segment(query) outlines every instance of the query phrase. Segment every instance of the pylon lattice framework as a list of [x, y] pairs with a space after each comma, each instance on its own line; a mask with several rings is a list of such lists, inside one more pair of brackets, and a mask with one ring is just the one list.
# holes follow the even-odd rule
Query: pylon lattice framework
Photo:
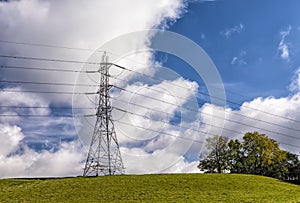
[[111, 113], [112, 109], [109, 92], [112, 86], [109, 83], [109, 69], [111, 65], [108, 62], [108, 57], [104, 52], [100, 66], [99, 72], [101, 73], [98, 93], [99, 95], [99, 101], [96, 116], [97, 116], [87, 158], [83, 174], [83, 176], [113, 175], [124, 174], [124, 168], [121, 155], [117, 138]]

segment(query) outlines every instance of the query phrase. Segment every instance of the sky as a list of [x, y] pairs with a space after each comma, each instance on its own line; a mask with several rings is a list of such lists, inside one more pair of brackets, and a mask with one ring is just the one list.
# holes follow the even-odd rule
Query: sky
[[[22, 1], [0, 1], [0, 89], [0, 178], [15, 177], [25, 177], [74, 176], [82, 174], [96, 117], [76, 117], [76, 115], [88, 115], [95, 114], [98, 97], [93, 94], [85, 95], [79, 93], [96, 92], [99, 74], [78, 73], [78, 71], [98, 70], [96, 63], [100, 62], [104, 50], [112, 62], [125, 67], [131, 71], [122, 70], [112, 66], [110, 82], [116, 87], [111, 90], [113, 110], [112, 114], [126, 173], [131, 174], [160, 173], [191, 173], [200, 172], [197, 168], [199, 156], [205, 154], [205, 137], [219, 135], [240, 140], [244, 133], [251, 131], [259, 131], [278, 141], [283, 149], [299, 154], [300, 90], [300, 63], [299, 59], [300, 39], [300, 15], [297, 11], [300, 2], [296, 0], [261, 1], [255, 0], [197, 0], [189, 1], [179, 0], [141, 1], [137, 0], [119, 1], [115, 0], [107, 2], [93, 0], [88, 3], [77, 1], [20, 0]], [[3, 57], [3, 55], [66, 60], [70, 62], [42, 60], [33, 60]], [[13, 83], [12, 81], [35, 82], [35, 84]], [[167, 40], [160, 40], [161, 36], [167, 36]], [[50, 71], [54, 69], [70, 71]], [[172, 36], [168, 31], [178, 34]], [[219, 98], [222, 102], [214, 102]], [[43, 70], [32, 70], [38, 68]]]
[[245, 93], [252, 98], [259, 96], [272, 96], [279, 97], [288, 95], [287, 87], [289, 86], [292, 78], [299, 65], [299, 58], [297, 57], [299, 53], [299, 17], [298, 6], [299, 2], [295, 1], [249, 1], [230, 0], [228, 1], [214, 1], [199, 3], [190, 3], [187, 9], [189, 11], [171, 27], [169, 30], [185, 35], [200, 45], [205, 50], [215, 63], [221, 75], [227, 90], [236, 92]]

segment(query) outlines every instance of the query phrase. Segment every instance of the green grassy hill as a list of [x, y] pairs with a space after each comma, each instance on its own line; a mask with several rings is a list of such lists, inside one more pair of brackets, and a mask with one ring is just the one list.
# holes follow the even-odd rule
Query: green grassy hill
[[82, 177], [74, 178], [50, 179], [41, 180], [37, 179], [6, 179], [0, 180], [0, 202], [300, 202], [300, 186], [285, 183], [275, 179], [265, 177], [249, 175], [221, 174], [173, 174], [171, 175], [139, 175], [111, 176], [87, 178]]

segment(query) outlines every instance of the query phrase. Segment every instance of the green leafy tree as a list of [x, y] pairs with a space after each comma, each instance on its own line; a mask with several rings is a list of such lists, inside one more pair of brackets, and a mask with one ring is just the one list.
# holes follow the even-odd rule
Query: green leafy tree
[[280, 149], [278, 142], [270, 138], [264, 134], [261, 134], [257, 132], [249, 132], [244, 135], [242, 142], [235, 140], [231, 140], [228, 144], [228, 156], [231, 173], [244, 173], [261, 175], [273, 177], [278, 178], [284, 178], [284, 176], [289, 170], [287, 161], [287, 152]]
[[300, 181], [300, 162], [298, 156], [298, 155], [290, 153], [291, 152], [286, 152], [286, 159], [284, 165], [288, 170], [285, 174], [284, 172], [283, 179], [291, 181], [297, 180], [295, 181]]
[[199, 169], [210, 173], [215, 173], [213, 172], [221, 173], [225, 170], [228, 169], [227, 152], [228, 146], [227, 147], [228, 138], [220, 136], [216, 136], [212, 137], [208, 137], [206, 140], [206, 146], [209, 153], [205, 158], [201, 160], [198, 166]]
[[224, 137], [218, 137], [218, 136], [207, 138], [207, 144], [206, 144], [209, 154], [199, 162], [198, 168], [207, 172], [216, 172], [220, 173], [227, 169], [232, 173], [254, 174], [267, 176], [282, 179], [296, 181], [300, 181], [300, 162], [298, 156], [289, 152], [280, 149], [277, 141], [268, 137], [267, 135], [256, 132], [247, 132], [244, 136], [242, 141], [236, 140], [232, 140], [228, 141], [228, 139]]
[[245, 168], [244, 172], [254, 174], [269, 176], [279, 178], [281, 178], [282, 174], [287, 170], [282, 164], [286, 158], [286, 151], [280, 150], [278, 142], [268, 137], [264, 134], [260, 134], [257, 132], [247, 132], [243, 138], [243, 145], [242, 145], [244, 157], [243, 160], [243, 164]]
[[231, 172], [232, 173], [245, 173], [244, 161], [245, 157], [243, 151], [242, 143], [238, 140], [230, 140], [228, 143], [228, 153], [227, 151], [228, 157], [228, 165]]

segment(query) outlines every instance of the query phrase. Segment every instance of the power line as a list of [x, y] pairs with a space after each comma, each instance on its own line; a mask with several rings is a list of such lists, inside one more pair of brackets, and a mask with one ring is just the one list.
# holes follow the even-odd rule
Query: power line
[[13, 108], [28, 109], [32, 109], [30, 108], [35, 109], [57, 109], [68, 110], [79, 109], [83, 110], [86, 109], [91, 109], [95, 110], [97, 108], [89, 107], [63, 107], [47, 106], [49, 107], [45, 106], [14, 106], [4, 105], [0, 105], [0, 108]]
[[[244, 106], [244, 108], [250, 109], [256, 111], [270, 115], [284, 119], [291, 121], [297, 122], [300, 123], [300, 121], [298, 120], [297, 120], [283, 116], [271, 113], [272, 112], [267, 112], [260, 109], [255, 108], [247, 106]], [[239, 106], [241, 106], [241, 104], [237, 102], [232, 101], [222, 98], [214, 96], [209, 95], [209, 94], [198, 90], [194, 90], [193, 92], [198, 93], [202, 95], [217, 99], [223, 101]], [[159, 79], [158, 79], [150, 75], [145, 74], [137, 71], [126, 68], [126, 67], [115, 64], [113, 64], [113, 65], [122, 69], [125, 70], [135, 73], [139, 74], [157, 81], [163, 82], [165, 80]], [[184, 87], [180, 85], [172, 84], [170, 84], [170, 85], [181, 88], [185, 89], [190, 91], [190, 88]]]
[[[97, 115], [95, 114], [75, 115], [71, 114], [67, 115], [66, 114], [56, 115], [57, 114], [52, 115], [48, 115], [28, 114], [18, 114], [20, 115], [12, 114], [0, 114], [0, 117], [71, 117], [69, 118], [78, 117], [93, 117]], [[150, 129], [148, 129], [144, 127], [135, 125], [121, 121], [117, 120], [113, 120], [115, 121], [124, 124], [150, 131], [168, 135], [182, 139], [184, 139], [200, 143], [204, 143], [201, 141], [197, 140], [178, 136], [173, 134], [162, 132], [156, 130]], [[169, 125], [175, 126], [196, 132], [203, 133], [211, 135], [215, 135], [204, 131], [197, 130], [195, 129], [177, 125], [175, 124], [167, 123], [164, 121], [156, 121], [158, 122], [162, 122]], [[114, 109], [128, 113], [134, 115], [148, 119], [152, 119], [148, 117], [128, 111], [118, 108], [114, 107]], [[224, 130], [228, 130], [242, 135], [244, 133], [237, 131], [236, 131], [229, 129], [223, 128]], [[299, 146], [282, 142], [279, 142], [282, 144], [296, 147], [300, 147]]]
[[[191, 128], [185, 127], [180, 125], [180, 126], [176, 124], [171, 123], [164, 121], [154, 121], [157, 122], [162, 122], [166, 124], [182, 128], [189, 130], [191, 130], [195, 132], [203, 133], [215, 136], [219, 136], [218, 135], [212, 134], [204, 131], [198, 130]], [[122, 112], [137, 116], [148, 119], [148, 120], [152, 121], [153, 120], [149, 117], [144, 115], [138, 114], [125, 110], [124, 110], [116, 107], [112, 108]], [[222, 129], [233, 132], [238, 133], [242, 133], [237, 131], [224, 128], [222, 128]], [[216, 128], [220, 128], [222, 127], [218, 127]], [[203, 122], [200, 123], [204, 124]], [[208, 125], [210, 125], [209, 123]]]
[[[84, 51], [95, 52], [99, 52], [104, 53], [105, 51], [108, 55], [109, 54], [119, 57], [119, 58], [123, 56], [114, 53], [102, 50], [96, 49], [96, 50], [94, 49], [78, 47], [74, 47], [58, 45], [53, 45], [38, 43], [22, 42], [18, 41], [4, 40], [0, 40], [0, 43], [14, 44], [19, 45], [25, 45], [38, 47], [55, 48], [61, 49], [74, 50]], [[122, 58], [122, 60], [126, 60], [134, 63], [144, 65], [149, 65], [147, 64], [130, 59]]]
[[[39, 108], [46, 109], [62, 109], [67, 110], [82, 109], [80, 110], [87, 109], [92, 109], [94, 110], [96, 108], [88, 107], [48, 107], [44, 107], [32, 106], [34, 107], [26, 106], [5, 106], [1, 105], [0, 108], [28, 108], [26, 109], [34, 108], [41, 109]], [[139, 104], [131, 103], [132, 105], [147, 109], [153, 111], [169, 115], [169, 116], [176, 117], [183, 119], [187, 119], [189, 121], [193, 122], [194, 120], [183, 116], [175, 115], [177, 114], [172, 114], [162, 111], [156, 109], [152, 109]], [[241, 132], [226, 128], [207, 123], [201, 121], [200, 123], [209, 126], [216, 128], [219, 128], [228, 131], [240, 134], [243, 134], [243, 132]], [[114, 108], [114, 109], [138, 116], [142, 116], [135, 113], [131, 112], [115, 107]], [[127, 102], [113, 98], [111, 99], [113, 99], [120, 102], [127, 103]], [[149, 117], [145, 117], [144, 115], [144, 119], [145, 118], [151, 119]], [[235, 121], [229, 120], [231, 121], [229, 122], [237, 122]], [[241, 124], [243, 123], [239, 123], [237, 124]], [[265, 129], [263, 128], [263, 130], [267, 130]], [[204, 132], [202, 131], [202, 133], [206, 133]], [[254, 126], [249, 126], [252, 127]], [[209, 115], [211, 115], [210, 113]], [[8, 114], [7, 116], [9, 116]], [[12, 116], [14, 116], [13, 114]], [[180, 127], [182, 127], [181, 125]]]
[[68, 114], [70, 115], [62, 114], [59, 115], [55, 114], [51, 115], [47, 115], [31, 114], [0, 114], [0, 117], [71, 117], [69, 118], [78, 117], [91, 117], [96, 115], [94, 114], [80, 115]]
[[[51, 59], [32, 57], [16, 56], [0, 55], [0, 57], [19, 59], [39, 60], [44, 61], [64, 62], [77, 63], [81, 63], [94, 64], [98, 65], [101, 63], [89, 62], [75, 61], [71, 60], [55, 59]], [[290, 118], [276, 114], [264, 111], [263, 110], [247, 106], [244, 106], [244, 108], [246, 108], [264, 113], [270, 115], [284, 119], [300, 123], [300, 121]], [[207, 96], [233, 104], [238, 106], [242, 106], [241, 105], [240, 103], [228, 100], [214, 96], [212, 96], [207, 93], [196, 90], [193, 92], [198, 93]], [[127, 68], [123, 66], [121, 66], [117, 64], [110, 63], [110, 65], [113, 65], [122, 69], [125, 70], [149, 77], [156, 80], [160, 81], [164, 81], [163, 80], [155, 78], [152, 76], [133, 70]], [[171, 84], [171, 85], [185, 89], [190, 90], [190, 89], [179, 85], [173, 84]]]
[[[75, 136], [77, 137], [75, 129], [74, 128], [74, 132], [70, 131], [68, 132], [62, 131], [63, 135], [69, 137], [75, 137]], [[38, 135], [41, 136], [45, 136], [45, 134], [37, 133], [33, 131], [25, 130], [24, 133], [25, 135], [30, 134]], [[52, 137], [56, 137], [59, 135], [55, 134], [48, 134], [46, 136]], [[44, 133], [46, 132], [40, 131], [38, 132], [42, 132]], [[60, 134], [62, 133], [57, 133]]]
[[[95, 114], [83, 115], [74, 115], [70, 114], [68, 115], [64, 114], [56, 115], [43, 115], [19, 114], [20, 115], [13, 114], [0, 114], [0, 116], [5, 117], [73, 117], [90, 117], [95, 116]], [[164, 121], [159, 121], [157, 122], [162, 122], [166, 124], [175, 126], [187, 129], [187, 130], [191, 130], [196, 132], [203, 133], [211, 135], [215, 135], [204, 131], [196, 130], [192, 128], [188, 128], [183, 126], [181, 126], [174, 124], [168, 123]], [[141, 117], [145, 118], [150, 120], [152, 118], [135, 113], [129, 111], [114, 107], [114, 109], [127, 113]], [[224, 130], [233, 132], [239, 134], [243, 135], [245, 133], [226, 128], [222, 128]], [[218, 128], [221, 128], [221, 127], [206, 123], [202, 122], [200, 123], [202, 124], [206, 124], [206, 125]], [[50, 108], [65, 109], [71, 109], [73, 108], [63, 107], [51, 107]], [[16, 107], [19, 108], [49, 108], [49, 107]], [[93, 108], [80, 107], [76, 109], [95, 109]], [[156, 110], [148, 108], [148, 109], [159, 112], [163, 113], [167, 113], [165, 112]], [[291, 144], [281, 142], [281, 144], [296, 146]], [[0, 106], [1, 107], [15, 107], [13, 106]], [[135, 105], [142, 107], [142, 105], [132, 104]], [[120, 101], [122, 100], [117, 100]], [[171, 115], [173, 114], [168, 114]], [[172, 115], [175, 116], [177, 115]]]
[[[52, 85], [59, 86], [88, 86], [97, 87], [100, 85], [82, 84], [76, 84], [58, 83], [39, 82], [25, 81], [1, 81], [0, 79], [0, 82], [7, 83], [26, 84]], [[247, 116], [246, 115], [234, 112], [230, 112], [231, 114], [240, 116], [249, 119], [257, 121], [266, 123], [272, 125], [287, 129], [296, 131], [300, 132], [300, 130], [286, 126], [281, 125], [276, 123], [265, 121], [267, 120], [263, 120]], [[150, 87], [142, 87], [144, 88], [161, 93], [169, 95], [174, 97], [174, 95], [170, 94], [171, 93], [161, 91]], [[128, 80], [121, 79], [117, 77], [111, 76], [109, 77], [123, 81], [127, 81], [128, 83]], [[176, 96], [176, 98], [178, 98], [186, 100], [186, 98]], [[226, 110], [225, 113], [228, 113]], [[160, 100], [158, 101], [163, 101], [161, 100]], [[188, 100], [190, 100], [189, 98]], [[190, 108], [189, 110], [191, 110]], [[219, 110], [218, 108], [217, 110]]]
[[[234, 112], [229, 112], [225, 111], [223, 112], [228, 113], [239, 116], [249, 119], [261, 122], [272, 125], [283, 128], [300, 132], [300, 129], [296, 129], [291, 127], [285, 126], [275, 123], [260, 119], [248, 116], [240, 113]], [[166, 92], [152, 88], [147, 86], [143, 86], [143, 88], [147, 89], [164, 94], [172, 96], [177, 98], [182, 99], [185, 101], [194, 101], [189, 98], [185, 98], [177, 96], [175, 96], [167, 92]], [[129, 82], [129, 80], [127, 80], [121, 79], [117, 77], [111, 76], [113, 78], [122, 81]], [[216, 110], [221, 111], [220, 109], [214, 108]], [[204, 104], [207, 102], [203, 101], [202, 104]], [[198, 103], [199, 105], [199, 101], [197, 101]], [[119, 89], [118, 86], [117, 88]], [[190, 108], [189, 110], [191, 110]], [[193, 111], [195, 111], [194, 109]]]
[[78, 84], [62, 83], [56, 83], [46, 82], [42, 82], [26, 81], [18, 81], [4, 80], [0, 80], [0, 83], [4, 83], [21, 84], [31, 84], [46, 85], [63, 86], [70, 86], [74, 87], [75, 86], [92, 87], [97, 87], [100, 85], [84, 84]]
[[[23, 92], [36, 93], [40, 93], [59, 94], [98, 94], [96, 93], [80, 93], [66, 92], [48, 91], [44, 91], [26, 90], [3, 90], [1, 91], [10, 92]], [[299, 137], [287, 135], [282, 133], [276, 132], [255, 126], [247, 124], [233, 120], [228, 119], [224, 119], [224, 120], [238, 124], [250, 127], [255, 127], [260, 129], [263, 130], [280, 135], [288, 136], [290, 137], [297, 138]], [[173, 105], [178, 106], [178, 105], [173, 103], [158, 99], [145, 95], [139, 94], [135, 92], [129, 91], [123, 88], [120, 88], [116, 86], [115, 87], [120, 89], [124, 91], [130, 92], [138, 95], [153, 99], [159, 101], [167, 103], [171, 105]], [[201, 112], [204, 114], [218, 118], [222, 119], [221, 118], [212, 114], [207, 114], [209, 113]], [[268, 122], [267, 123], [272, 125], [276, 125], [279, 127], [284, 127], [282, 126], [274, 123]], [[182, 107], [189, 110], [196, 111], [193, 109], [188, 108], [186, 107]], [[286, 128], [292, 130], [299, 131], [298, 129], [290, 128]], [[55, 84], [58, 85], [60, 84]]]
[[[86, 109], [90, 109], [95, 110], [95, 108], [89, 107], [57, 107], [33, 106], [32, 107], [28, 106], [9, 106], [1, 105], [0, 108], [18, 108], [23, 109], [21, 108], [31, 109], [29, 108], [38, 109], [57, 109], [70, 110], [79, 109], [83, 110]], [[142, 105], [132, 103], [132, 105], [133, 105], [153, 111], [166, 114], [173, 117], [177, 117], [182, 119], [186, 119], [192, 122], [195, 120], [185, 117], [174, 114], [171, 114], [166, 112], [155, 109], [153, 109], [146, 107]], [[202, 122], [202, 121], [199, 123], [204, 124], [215, 128], [219, 128], [221, 129], [239, 134], [243, 134], [245, 133], [234, 130], [218, 126], [208, 123]], [[113, 108], [115, 109], [124, 112], [134, 115], [149, 119], [151, 118], [141, 115], [128, 111], [115, 107]], [[14, 115], [2, 115], [5, 116], [29, 116], [27, 115], [16, 115], [12, 114]], [[113, 98], [111, 98], [117, 101], [127, 103], [123, 101]], [[44, 117], [44, 115], [36, 115], [36, 117]], [[207, 132], [201, 131], [198, 132], [206, 133]], [[184, 126], [180, 126], [178, 127], [182, 127]], [[56, 116], [61, 116], [59, 115], [58, 115]], [[72, 116], [70, 115], [69, 115], [67, 116]], [[192, 129], [190, 130], [195, 130], [193, 129]], [[262, 130], [267, 130], [265, 129], [264, 129]]]
[[[0, 116], [7, 117], [88, 117], [95, 116], [95, 114], [85, 115], [57, 115], [40, 115], [20, 114], [19, 115], [13, 114], [1, 114]], [[281, 133], [279, 133], [262, 128], [238, 122], [239, 123], [237, 124], [245, 125], [251, 127], [255, 127], [259, 129], [263, 130], [277, 134], [287, 137], [290, 137], [296, 139], [300, 139], [299, 137], [292, 136]], [[203, 124], [217, 128], [221, 128], [221, 129], [243, 135], [245, 133], [234, 130], [226, 128], [203, 122], [200, 123]], [[154, 109], [149, 108], [144, 106], [132, 103], [132, 105], [138, 106], [144, 108], [154, 111], [167, 114], [173, 116], [181, 118], [184, 118], [175, 114], [175, 115]], [[125, 110], [115, 107], [113, 108], [115, 109], [124, 112], [141, 117], [148, 119], [152, 119], [151, 118]], [[46, 108], [67, 109], [73, 109], [69, 107], [22, 107], [20, 106], [16, 108]], [[207, 134], [214, 135], [207, 132], [202, 131], [173, 124], [167, 123], [167, 124], [184, 128], [194, 131]], [[79, 108], [72, 108], [74, 109], [93, 109], [95, 108], [80, 107]], [[0, 106], [1, 107], [17, 107], [15, 106]], [[237, 122], [237, 121], [228, 120], [231, 122]], [[123, 102], [120, 100], [113, 98], [115, 100]], [[194, 120], [187, 118], [186, 118], [192, 121]], [[162, 122], [164, 121], [160, 121], [158, 122]]]
[[[150, 75], [149, 75], [142, 73], [139, 72], [131, 69], [128, 69], [123, 66], [118, 65], [116, 64], [112, 64], [122, 69], [136, 73], [150, 78], [157, 81], [161, 82], [165, 80], [163, 79], [158, 79]], [[231, 94], [246, 98], [246, 99], [250, 99], [252, 99], [250, 100], [254, 99], [241, 93], [231, 91], [227, 90], [225, 91]], [[137, 62], [134, 61], [134, 60], [131, 62], [135, 62], [137, 64], [141, 64], [143, 63]], [[221, 89], [220, 87], [219, 87], [214, 87], [212, 88]], [[176, 86], [178, 87], [185, 88], [182, 86]], [[124, 60], [128, 60], [130, 59], [126, 59]], [[156, 67], [158, 66], [153, 66]], [[112, 52], [111, 54], [113, 54]], [[210, 96], [209, 94], [208, 96]]]
[[[46, 59], [36, 58], [24, 57], [20, 58], [19, 56], [19, 59], [25, 59], [49, 61], [62, 62], [80, 63], [84, 63], [85, 62], [74, 61], [60, 60]], [[299, 121], [295, 120], [292, 120], [289, 118], [274, 114], [272, 114], [271, 115], [275, 116], [286, 119], [296, 122], [300, 122]], [[44, 83], [40, 83], [36, 82], [32, 84], [39, 84], [56, 85], [67, 85], [65, 84]], [[48, 45], [48, 47], [59, 48], [76, 49], [76, 48], [63, 47], [57, 46]], [[28, 42], [27, 45], [42, 46], [40, 45], [34, 44], [30, 44]], [[249, 107], [247, 108], [251, 108], [253, 110], [259, 110], [257, 109], [253, 108]], [[274, 123], [269, 122], [269, 124], [275, 125], [274, 124]], [[233, 102], [240, 106], [240, 105], [242, 105], [235, 102]], [[25, 44], [27, 43], [20, 43], [19, 41], [19, 44]], [[25, 82], [24, 82], [23, 84], [29, 84]], [[0, 56], [1, 57], [8, 57], [6, 56]], [[260, 110], [262, 112], [266, 113], [268, 112], [265, 112]], [[246, 117], [248, 116], [242, 115], [240, 115]], [[49, 92], [43, 92], [46, 93], [51, 93]], [[207, 94], [206, 96], [211, 96]], [[284, 127], [279, 125], [278, 125], [280, 127]], [[61, 93], [63, 92], [59, 92], [59, 94]], [[43, 46], [45, 46], [45, 45], [41, 45]], [[7, 42], [10, 43], [12, 42]], [[55, 92], [50, 92], [53, 93]], [[227, 99], [226, 101], [228, 102]], [[296, 129], [291, 129], [294, 130]], [[13, 58], [15, 58], [14, 56]], [[19, 83], [21, 83], [20, 81]], [[232, 103], [231, 101], [230, 103]], [[269, 114], [270, 115], [270, 113], [267, 114]], [[250, 116], [249, 118], [251, 118]], [[261, 119], [260, 121], [262, 121]]]
[[[196, 132], [202, 133], [214, 136], [221, 136], [219, 135], [211, 134], [211, 133], [195, 129], [182, 126], [180, 126], [177, 124], [168, 123], [164, 121], [154, 121], [157, 122], [161, 122], [170, 125], [182, 128]], [[144, 115], [138, 114], [128, 111], [118, 108], [115, 107], [113, 108], [119, 111], [137, 116], [148, 119], [148, 120], [152, 120], [151, 118]], [[237, 134], [244, 135], [244, 133], [242, 132], [237, 131], [225, 128], [222, 129], [225, 130], [237, 133]], [[288, 146], [299, 147], [299, 145], [295, 145], [287, 143], [281, 142], [280, 143]], [[143, 127], [137, 126], [132, 124], [132, 126], [141, 128], [147, 130], [149, 130]], [[198, 140], [190, 139], [188, 137], [188, 140], [190, 140], [199, 142], [204, 143]], [[114, 121], [122, 123], [124, 124], [124, 122], [117, 120]], [[159, 132], [161, 131], [157, 131], [149, 129], [152, 131], [161, 133]], [[182, 137], [180, 137], [183, 139], [186, 139]], [[126, 124], [130, 125], [129, 123]], [[210, 125], [209, 123], [208, 125]], [[220, 128], [219, 126], [218, 128]]]
[[[245, 126], [250, 127], [251, 127], [262, 130], [282, 136], [291, 137], [291, 138], [300, 139], [300, 137], [296, 136], [288, 135], [283, 133], [272, 131], [267, 129], [252, 125], [243, 123], [241, 122], [229, 119], [214, 115], [214, 114], [207, 113], [205, 112], [201, 112], [201, 114], [203, 114], [214, 117], [215, 118], [223, 119], [223, 120], [234, 123]], [[124, 91], [130, 92], [150, 99], [166, 103], [174, 106], [178, 106], [178, 105], [173, 103], [158, 99], [150, 96], [137, 93], [133, 92], [129, 90], [123, 89], [125, 88], [119, 88], [122, 89]], [[181, 107], [188, 110], [194, 111], [196, 110], [185, 107]], [[116, 87], [115, 85], [114, 87]]]
[[0, 89], [0, 92], [7, 92], [14, 93], [12, 92], [28, 93], [35, 93], [52, 94], [64, 94], [68, 95], [72, 94], [81, 95], [94, 95], [98, 93], [92, 92], [86, 92], [88, 93], [80, 92], [71, 92], [61, 91], [62, 92], [55, 91], [46, 91], [30, 90], [18, 90], [4, 89]]
[[[16, 41], [0, 40], [0, 43], [14, 44], [21, 45], [26, 45], [39, 47], [56, 48], [66, 49], [73, 50], [86, 51], [90, 51], [105, 52], [105, 51], [99, 50], [93, 50], [95, 49], [72, 47], [66, 46], [54, 45], [42, 44], [36, 43], [22, 42]], [[248, 96], [244, 95], [240, 93], [235, 92], [227, 90], [225, 91], [235, 95], [249, 99], [252, 99]], [[141, 62], [136, 61], [131, 59], [122, 58], [122, 60], [126, 60], [137, 64], [148, 65]], [[109, 52], [108, 53], [106, 50], [106, 53], [120, 57], [122, 56]]]
[[[56, 59], [35, 58], [31, 57], [13, 56], [0, 55], [0, 57], [16, 58], [21, 59], [28, 59], [35, 60], [50, 61], [63, 62], [80, 63], [84, 63], [86, 62], [75, 61]], [[40, 93], [67, 94], [96, 94], [94, 93], [80, 93], [66, 92], [62, 92], [44, 91], [37, 91], [27, 90], [29, 91], [23, 90], [25, 91], [10, 90], [10, 92], [29, 92]], [[264, 113], [286, 119], [292, 121], [296, 122], [300, 122], [300, 121], [285, 117], [275, 114], [269, 113], [271, 112], [267, 112], [254, 108], [250, 107], [246, 107], [244, 108], [249, 108], [253, 110], [259, 111]], [[134, 72], [141, 74], [140, 72], [134, 71], [123, 66], [122, 66], [115, 64], [111, 64], [122, 69]], [[198, 91], [194, 91], [201, 94], [202, 94], [206, 96], [210, 96], [211, 97], [209, 94]], [[264, 129], [264, 130], [277, 134], [281, 134], [283, 133], [279, 133]], [[239, 103], [229, 101], [232, 103], [240, 105]], [[128, 91], [123, 88], [119, 89], [124, 91]], [[189, 89], [185, 87], [179, 86], [179, 87], [187, 89]], [[238, 124], [245, 125], [245, 124], [239, 122]], [[151, 76], [141, 73], [144, 75], [151, 77]], [[253, 127], [255, 126], [248, 125], [246, 126]], [[179, 85], [172, 84], [171, 85], [177, 86]], [[137, 94], [139, 93], [132, 92], [131, 93]], [[236, 121], [232, 121], [230, 122], [234, 122], [238, 123]], [[95, 64], [101, 64], [99, 63], [92, 63]], [[158, 100], [164, 102], [166, 101]], [[139, 95], [144, 96], [146, 95], [141, 95], [141, 94]], [[225, 101], [229, 102], [228, 100]], [[150, 98], [152, 97], [147, 97]]]
[[[175, 117], [186, 120], [190, 122], [193, 122], [196, 121], [190, 118], [175, 114], [171, 114], [164, 111], [159, 110], [155, 109], [152, 109], [136, 103], [129, 103], [132, 105], [139, 107], [156, 112], [166, 114], [170, 116]], [[240, 134], [244, 134], [245, 133], [241, 132], [230, 129], [223, 127], [217, 126], [213, 124], [200, 121], [200, 124], [202, 124], [216, 128], [219, 128], [228, 131]], [[112, 98], [112, 99], [123, 103], [128, 103], [124, 101], [119, 99]], [[229, 121], [230, 122], [234, 122], [236, 121], [230, 120]], [[295, 137], [296, 139], [300, 139], [300, 137]], [[134, 114], [133, 112], [129, 112], [130, 114]], [[212, 114], [208, 114], [210, 115], [214, 117]], [[119, 108], [113, 107], [116, 109], [118, 109]], [[127, 110], [123, 110], [121, 111], [125, 111]], [[239, 123], [237, 124], [241, 124], [241, 125], [243, 124]], [[253, 127], [255, 126], [251, 126], [249, 127]], [[226, 120], [228, 121], [228, 119]], [[238, 122], [237, 120], [236, 122]]]
[[28, 70], [43, 71], [60, 72], [64, 72], [81, 73], [99, 73], [99, 71], [90, 70], [84, 71], [78, 70], [66, 69], [50, 68], [41, 68], [33, 67], [17, 66], [1, 65], [0, 66], [1, 68], [8, 69], [21, 69]]
[[135, 125], [121, 121], [115, 120], [115, 122], [127, 125], [138, 128], [153, 132], [154, 132], [167, 135], [182, 139], [191, 141], [203, 144], [204, 142], [197, 140], [192, 139], [184, 137], [182, 137], [169, 133], [159, 131], [151, 129], [150, 129], [140, 126]]
[[[24, 84], [39, 84], [48, 85], [65, 86], [95, 86], [95, 87], [100, 85], [79, 84], [75, 84], [59, 83], [51, 83], [41, 82], [23, 81], [0, 81], [0, 82], [9, 83], [14, 83], [19, 84], [17, 83]], [[231, 114], [240, 116], [253, 120], [266, 123], [268, 124], [277, 126], [283, 128], [300, 132], [300, 130], [298, 129], [293, 128], [270, 122], [263, 120], [251, 117], [241, 114], [233, 112], [230, 112]], [[158, 90], [148, 87], [144, 87], [144, 88], [168, 95], [173, 96], [172, 94]], [[127, 80], [123, 80], [119, 78], [111, 76], [112, 78], [124, 81], [129, 81]], [[184, 99], [186, 98], [176, 96], [176, 98]], [[228, 113], [226, 110], [225, 113]], [[163, 100], [158, 100], [161, 101]], [[190, 108], [189, 110], [191, 110]]]
[[[71, 60], [55, 59], [51, 59], [32, 57], [16, 56], [0, 55], [0, 57], [19, 59], [39, 60], [44, 61], [66, 62], [75, 63], [84, 63], [100, 65], [100, 63], [89, 62], [75, 61]], [[291, 121], [300, 123], [300, 121], [294, 119], [279, 115], [264, 111], [263, 110], [247, 106], [244, 106], [244, 108], [247, 108], [252, 110], [261, 112], [262, 113], [284, 119]], [[133, 70], [127, 68], [123, 66], [121, 66], [117, 64], [110, 63], [110, 65], [113, 65], [122, 69], [125, 70], [139, 74], [153, 79], [162, 82], [163, 80], [155, 78], [155, 77]], [[212, 96], [207, 93], [196, 90], [193, 92], [197, 93], [213, 98], [220, 100], [239, 106], [241, 106], [241, 104], [240, 103], [228, 100], [214, 96]], [[171, 85], [185, 89], [186, 89], [190, 91], [190, 89], [179, 85], [173, 84], [171, 84]]]
[[73, 60], [57, 59], [43, 58], [35, 57], [19, 56], [4, 55], [0, 55], [0, 57], [5, 58], [20, 59], [29, 60], [44, 61], [55, 62], [68, 63], [83, 64], [100, 65], [100, 63], [95, 62], [91, 62], [85, 61], [87, 62]]
[[[166, 114], [170, 116], [175, 117], [182, 119], [184, 119], [191, 122], [193, 122], [196, 120], [187, 117], [181, 116], [174, 114], [168, 113], [164, 111], [156, 110], [158, 109], [152, 109], [135, 103], [131, 103], [132, 105], [143, 108], [149, 110], [161, 113]], [[214, 125], [214, 124], [207, 123], [200, 121], [200, 124], [202, 124], [216, 128], [222, 129], [228, 131], [230, 131], [236, 133], [242, 134], [244, 133], [240, 132], [226, 128]], [[135, 114], [135, 113], [124, 110], [120, 110], [119, 108], [114, 107], [114, 109], [115, 109], [132, 114], [134, 114], [138, 116], [142, 116]], [[112, 99], [120, 102], [127, 103], [127, 102], [113, 98]]]
[[43, 44], [36, 43], [22, 42], [12, 41], [4, 40], [0, 40], [1, 43], [13, 44], [22, 45], [26, 45], [40, 47], [54, 48], [67, 49], [71, 50], [88, 51], [94, 51], [103, 52], [105, 51], [91, 49], [87, 48], [80, 48], [64, 46], [55, 45]]

